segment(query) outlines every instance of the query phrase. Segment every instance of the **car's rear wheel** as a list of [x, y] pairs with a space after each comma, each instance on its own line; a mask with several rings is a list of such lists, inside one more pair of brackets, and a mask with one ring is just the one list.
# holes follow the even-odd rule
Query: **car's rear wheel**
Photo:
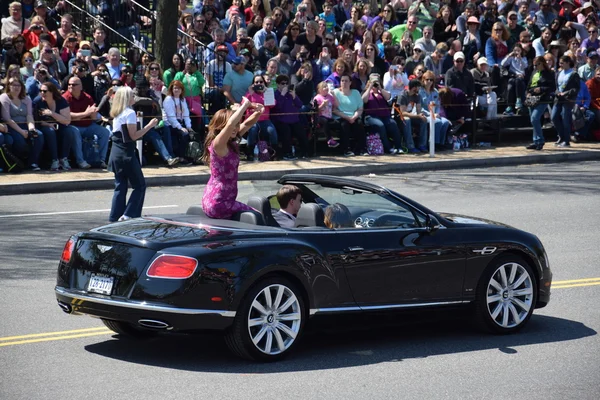
[[480, 280], [477, 291], [476, 308], [477, 318], [480, 326], [495, 333], [513, 333], [523, 328], [530, 318], [534, 310], [537, 298], [537, 283], [532, 269], [522, 258], [515, 255], [508, 255], [500, 258], [487, 268]]
[[305, 319], [305, 308], [302, 296], [298, 289], [286, 279], [279, 277], [271, 277], [258, 282], [246, 295], [241, 303], [232, 326], [226, 335], [226, 343], [233, 353], [243, 358], [260, 361], [276, 361], [286, 356], [296, 344], [303, 330]]
[[110, 320], [106, 319], [102, 319], [102, 321], [106, 327], [118, 334], [122, 335], [129, 338], [138, 339], [145, 339], [153, 337], [157, 335], [157, 332], [136, 327], [132, 324], [126, 322]]

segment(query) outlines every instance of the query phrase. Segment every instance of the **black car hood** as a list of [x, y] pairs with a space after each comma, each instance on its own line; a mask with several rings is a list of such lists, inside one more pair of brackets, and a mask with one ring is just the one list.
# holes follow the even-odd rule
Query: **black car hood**
[[456, 224], [465, 225], [484, 225], [500, 227], [507, 228], [514, 228], [509, 225], [494, 221], [486, 219], [458, 214], [448, 213], [437, 213], [442, 217]]

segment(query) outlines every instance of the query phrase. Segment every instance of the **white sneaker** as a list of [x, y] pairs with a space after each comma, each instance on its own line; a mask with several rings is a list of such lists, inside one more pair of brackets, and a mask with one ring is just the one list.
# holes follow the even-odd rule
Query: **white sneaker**
[[64, 171], [68, 171], [71, 170], [71, 167], [69, 162], [67, 158], [64, 158], [60, 160], [60, 166]]
[[246, 145], [247, 143], [247, 139], [245, 138], [241, 138], [239, 144], [240, 145]]
[[118, 220], [119, 222], [124, 221], [130, 220], [132, 218], [125, 215], [122, 215]]
[[38, 165], [34, 163], [35, 164], [31, 164], [31, 170], [34, 171], [40, 171], [41, 169]]
[[53, 159], [51, 165], [50, 170], [53, 171], [58, 171], [59, 169], [59, 160], [57, 159]]
[[85, 161], [82, 162], [78, 164], [78, 165], [80, 169], [90, 169], [91, 167], [91, 165]]
[[389, 154], [394, 155], [398, 153], [398, 149], [394, 148], [391, 148], [389, 152]]

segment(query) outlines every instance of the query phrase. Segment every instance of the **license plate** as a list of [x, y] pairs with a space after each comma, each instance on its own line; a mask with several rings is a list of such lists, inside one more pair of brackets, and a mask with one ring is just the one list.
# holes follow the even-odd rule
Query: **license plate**
[[87, 291], [107, 295], [111, 295], [114, 279], [115, 278], [105, 276], [92, 275], [89, 281]]

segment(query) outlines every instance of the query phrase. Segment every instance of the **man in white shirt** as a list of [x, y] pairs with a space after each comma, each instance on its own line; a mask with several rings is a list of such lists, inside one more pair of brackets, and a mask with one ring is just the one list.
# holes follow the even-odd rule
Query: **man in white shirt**
[[12, 38], [13, 36], [21, 33], [25, 30], [29, 28], [30, 24], [29, 20], [22, 18], [22, 6], [20, 2], [14, 0], [9, 6], [10, 17], [4, 18], [1, 20], [2, 24], [1, 33], [0, 35], [2, 40], [6, 38]]
[[297, 186], [291, 185], [284, 185], [279, 190], [276, 195], [278, 201], [281, 209], [272, 215], [279, 225], [284, 228], [294, 228], [295, 224], [296, 216], [302, 204], [302, 192]]

